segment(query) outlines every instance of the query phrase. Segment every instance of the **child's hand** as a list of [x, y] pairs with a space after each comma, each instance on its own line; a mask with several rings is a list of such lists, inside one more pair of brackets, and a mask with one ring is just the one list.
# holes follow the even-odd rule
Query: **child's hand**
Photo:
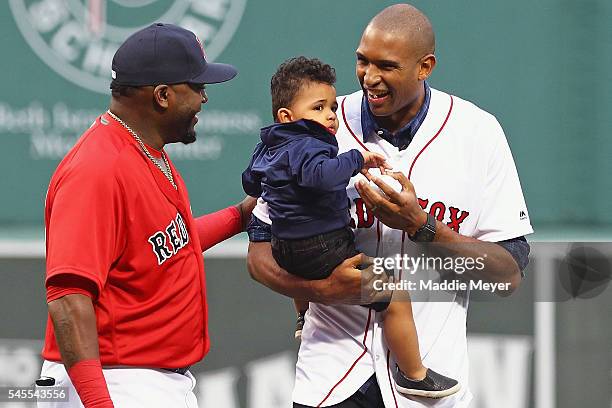
[[380, 168], [381, 174], [385, 174], [385, 169], [391, 169], [392, 167], [387, 164], [385, 160], [385, 157], [380, 154], [366, 151], [361, 152], [364, 159], [364, 164], [363, 169], [372, 168]]

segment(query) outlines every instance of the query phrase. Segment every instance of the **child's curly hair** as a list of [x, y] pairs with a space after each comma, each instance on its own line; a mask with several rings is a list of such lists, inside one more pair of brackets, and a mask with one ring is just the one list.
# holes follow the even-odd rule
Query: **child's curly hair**
[[287, 60], [281, 64], [271, 79], [272, 112], [274, 120], [277, 121], [277, 113], [280, 108], [289, 107], [305, 82], [315, 82], [324, 83], [333, 86], [336, 80], [335, 69], [316, 58], [311, 59], [303, 56], [299, 56]]

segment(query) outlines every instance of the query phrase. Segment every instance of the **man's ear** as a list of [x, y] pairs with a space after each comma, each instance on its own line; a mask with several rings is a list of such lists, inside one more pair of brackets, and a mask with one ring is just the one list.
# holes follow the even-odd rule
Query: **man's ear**
[[156, 104], [160, 107], [166, 109], [168, 108], [169, 104], [170, 93], [172, 92], [168, 85], [159, 85], [154, 88], [153, 92], [153, 96]]
[[436, 57], [432, 54], [428, 54], [421, 59], [420, 64], [418, 79], [421, 81], [428, 79], [432, 72], [436, 64]]
[[280, 123], [285, 123], [293, 121], [293, 115], [290, 109], [286, 108], [279, 108], [276, 115], [277, 117], [277, 121]]

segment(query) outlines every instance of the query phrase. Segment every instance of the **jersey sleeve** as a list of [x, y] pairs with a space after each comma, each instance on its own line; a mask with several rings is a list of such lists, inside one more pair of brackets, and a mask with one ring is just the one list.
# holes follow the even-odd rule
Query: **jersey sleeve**
[[474, 237], [484, 241], [495, 242], [523, 236], [533, 232], [515, 164], [508, 144], [502, 128], [495, 118], [491, 117], [490, 120], [483, 121], [481, 128], [481, 138], [492, 138], [492, 147], [487, 162], [485, 184], [481, 204], [481, 208]]
[[232, 206], [216, 212], [199, 217], [195, 219], [196, 227], [201, 245], [202, 252], [242, 231], [242, 226], [240, 212], [236, 207]]
[[47, 303], [65, 296], [73, 294], [79, 294], [87, 296], [91, 299], [95, 299], [97, 296], [97, 289], [95, 284], [89, 279], [70, 274], [66, 274], [60, 275], [54, 277], [47, 282]]
[[124, 243], [122, 231], [124, 224], [124, 207], [121, 189], [112, 171], [112, 166], [105, 165], [101, 166], [94, 163], [83, 163], [62, 173], [57, 182], [53, 183], [48, 193], [46, 215], [47, 226], [46, 257], [46, 286], [56, 277], [62, 275], [75, 275], [94, 282], [98, 295], [105, 285], [112, 264], [118, 259]]

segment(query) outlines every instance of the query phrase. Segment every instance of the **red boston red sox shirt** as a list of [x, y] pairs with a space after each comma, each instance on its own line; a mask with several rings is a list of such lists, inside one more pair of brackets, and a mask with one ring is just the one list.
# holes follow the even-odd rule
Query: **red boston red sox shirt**
[[[202, 359], [209, 347], [203, 250], [241, 230], [240, 213], [234, 206], [194, 220], [184, 182], [170, 162], [177, 190], [144, 153], [130, 133], [105, 113], [96, 121], [61, 162], [51, 180], [47, 195], [45, 212], [47, 264], [46, 284], [53, 287], [54, 278], [86, 278], [96, 286], [93, 301], [97, 323], [100, 358], [103, 365], [117, 365], [173, 368], [191, 365]], [[46, 360], [61, 361], [52, 323], [48, 318], [43, 356]], [[161, 158], [161, 153], [149, 148], [152, 154]]]

